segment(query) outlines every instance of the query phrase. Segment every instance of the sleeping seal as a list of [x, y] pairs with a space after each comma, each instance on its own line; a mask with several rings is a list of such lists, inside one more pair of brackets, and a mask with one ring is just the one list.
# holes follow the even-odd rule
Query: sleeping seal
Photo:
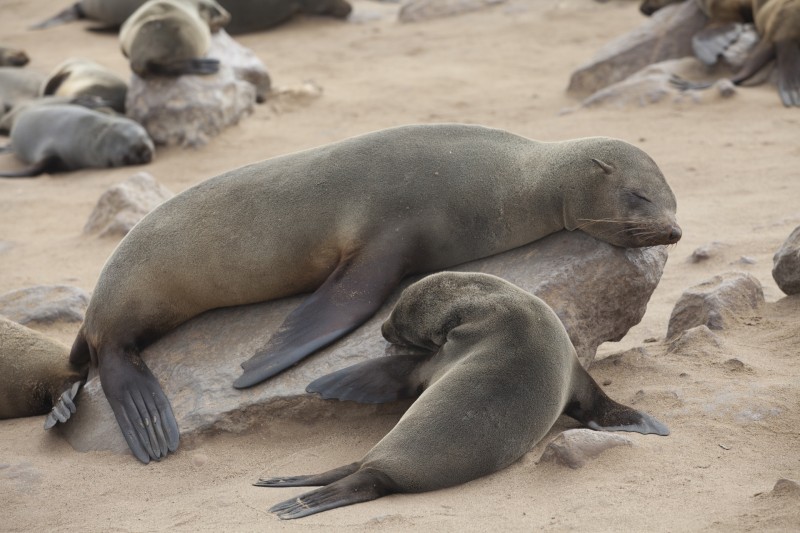
[[151, 162], [154, 152], [154, 145], [144, 128], [133, 120], [100, 112], [79, 105], [35, 105], [23, 111], [15, 118], [11, 131], [11, 148], [16, 156], [32, 166], [20, 171], [0, 172], [0, 177], [28, 177], [37, 176], [44, 172], [68, 171], [86, 168], [98, 168], [145, 164]]
[[271, 487], [325, 486], [278, 504], [269, 509], [283, 519], [292, 519], [394, 493], [430, 491], [463, 483], [502, 469], [516, 461], [546, 435], [562, 412], [591, 428], [668, 435], [670, 430], [652, 417], [611, 400], [582, 367], [563, 324], [544, 301], [499, 278], [487, 274], [446, 272], [428, 276], [405, 290], [382, 328], [383, 336], [392, 343], [428, 351], [422, 355], [398, 355], [369, 360], [318, 379], [306, 390], [321, 393], [323, 397], [374, 403], [420, 395], [395, 427], [358, 462], [315, 475], [261, 479], [255, 485]]
[[259, 31], [264, 30], [277, 26], [286, 22], [296, 15], [328, 16], [342, 19], [347, 17], [352, 10], [352, 6], [345, 0], [220, 0], [221, 4], [231, 13], [231, 21], [226, 27], [226, 31], [232, 35]]
[[125, 114], [125, 103], [128, 87], [127, 83], [111, 70], [91, 60], [80, 58], [71, 58], [58, 65], [50, 75], [44, 84], [41, 92], [42, 96], [53, 96], [73, 98], [83, 97], [88, 101], [93, 99], [104, 104], [121, 114]]
[[104, 391], [133, 454], [144, 462], [162, 457], [179, 444], [178, 425], [160, 385], [139, 356], [143, 348], [187, 320], [210, 309], [261, 302], [313, 291], [244, 367], [244, 374], [233, 383], [236, 388], [250, 387], [278, 373], [358, 327], [373, 314], [405, 275], [439, 270], [524, 245], [562, 229], [581, 230], [616, 246], [637, 247], [678, 242], [682, 233], [675, 220], [676, 200], [661, 172], [646, 152], [620, 140], [597, 137], [550, 143], [533, 141], [501, 130], [472, 125], [440, 124], [395, 127], [245, 166], [200, 183], [159, 206], [141, 220], [119, 244], [101, 273], [70, 356], [77, 365], [91, 359], [97, 365]]

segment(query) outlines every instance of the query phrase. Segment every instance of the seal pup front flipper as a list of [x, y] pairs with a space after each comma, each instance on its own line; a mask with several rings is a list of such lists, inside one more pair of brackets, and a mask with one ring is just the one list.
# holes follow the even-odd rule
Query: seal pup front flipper
[[296, 364], [309, 355], [351, 332], [372, 316], [380, 307], [405, 274], [405, 263], [402, 252], [397, 249], [384, 252], [372, 246], [369, 250], [362, 250], [344, 258], [320, 287], [297, 308], [289, 314], [283, 323], [270, 339], [264, 349], [258, 352], [241, 365], [245, 372], [234, 383], [234, 387], [241, 389], [253, 386]]
[[76, 2], [76, 3], [60, 12], [52, 17], [29, 27], [29, 29], [34, 30], [43, 29], [86, 18], [85, 14], [80, 6], [80, 2]]
[[306, 392], [319, 394], [324, 399], [334, 399], [374, 404], [391, 402], [397, 400], [416, 397], [420, 394], [423, 384], [413, 379], [413, 373], [420, 365], [435, 354], [432, 352], [420, 354], [401, 354], [384, 357], [362, 362], [318, 378], [306, 387]]
[[576, 359], [573, 380], [573, 394], [564, 410], [564, 413], [594, 430], [619, 431], [624, 431], [667, 436], [670, 432], [668, 427], [648, 414], [618, 403], [607, 396], [586, 370], [582, 368]]
[[[373, 500], [392, 493], [399, 492], [396, 485], [386, 474], [371, 468], [363, 468], [323, 487], [277, 504], [268, 510], [278, 515], [282, 520], [300, 518], [339, 507]], [[310, 478], [316, 482], [331, 474], [344, 472], [361, 463], [356, 463], [315, 476], [298, 476], [294, 478], [307, 485], [311, 485]], [[305, 485], [271, 484], [271, 480], [263, 480], [255, 485], [272, 487], [281, 486], [303, 486]]]

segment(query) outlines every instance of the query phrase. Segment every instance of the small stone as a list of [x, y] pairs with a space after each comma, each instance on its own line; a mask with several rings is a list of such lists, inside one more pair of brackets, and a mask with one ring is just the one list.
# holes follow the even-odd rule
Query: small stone
[[692, 255], [686, 260], [691, 263], [697, 263], [708, 259], [714, 256], [722, 249], [724, 245], [718, 241], [713, 242], [699, 247], [694, 250]]
[[599, 455], [606, 450], [618, 446], [634, 446], [633, 441], [628, 437], [614, 433], [581, 428], [568, 430], [563, 432], [549, 443], [540, 458], [540, 462], [555, 462], [576, 469], [582, 467], [591, 459]]
[[746, 370], [746, 366], [740, 359], [732, 358], [725, 361], [722, 365], [728, 370], [734, 372], [740, 372]]
[[774, 486], [770, 494], [775, 496], [800, 498], [800, 482], [785, 478], [780, 478]]
[[753, 258], [748, 256], [741, 256], [738, 261], [739, 264], [743, 264], [750, 265], [756, 264], [757, 261]]
[[398, 14], [398, 21], [405, 23], [426, 20], [451, 16], [463, 13], [480, 10], [494, 5], [503, 3], [507, 0], [405, 0]]
[[773, 263], [772, 276], [779, 288], [788, 295], [800, 294], [800, 226], [798, 226], [790, 235], [773, 257]]
[[717, 349], [721, 346], [718, 336], [714, 333], [705, 325], [701, 325], [689, 329], [683, 332], [669, 343], [668, 349], [668, 353], [674, 353], [683, 355], [690, 354], [695, 354], [699, 351], [703, 353], [708, 352], [710, 348]]
[[192, 456], [191, 461], [193, 466], [198, 467], [204, 466], [208, 461], [209, 459], [207, 455], [201, 453], [197, 453]]

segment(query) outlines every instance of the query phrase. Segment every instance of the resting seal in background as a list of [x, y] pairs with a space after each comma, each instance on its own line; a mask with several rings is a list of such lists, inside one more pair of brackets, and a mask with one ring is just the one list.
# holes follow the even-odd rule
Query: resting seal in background
[[85, 381], [88, 370], [88, 364], [73, 366], [68, 359], [69, 349], [37, 332], [0, 316], [0, 419], [32, 416], [50, 413], [45, 422], [45, 428], [51, 427], [58, 421], [65, 422], [75, 410], [73, 400], [78, 390], [79, 385]]
[[591, 428], [668, 435], [670, 430], [652, 417], [611, 400], [582, 367], [566, 331], [556, 314], [539, 298], [502, 279], [487, 274], [446, 272], [428, 276], [405, 290], [381, 330], [388, 342], [426, 351], [421, 355], [397, 355], [369, 360], [318, 379], [306, 390], [321, 393], [323, 397], [377, 403], [420, 395], [396, 425], [361, 461], [316, 475], [262, 479], [255, 485], [272, 487], [325, 486], [276, 505], [270, 509], [284, 519], [298, 518], [338, 507], [375, 499], [395, 492], [422, 492], [453, 486], [501, 470], [517, 460], [546, 435], [562, 412]]
[[20, 171], [0, 172], [0, 177], [30, 177], [39, 175], [44, 172], [69, 171], [85, 168], [98, 168], [145, 164], [151, 162], [154, 152], [154, 145], [144, 128], [132, 120], [96, 111], [77, 105], [35, 105], [16, 116], [11, 131], [11, 148], [16, 156], [32, 166]]
[[52, 96], [72, 98], [83, 97], [88, 100], [94, 99], [119, 113], [125, 114], [125, 103], [128, 87], [126, 82], [109, 69], [91, 60], [80, 58], [71, 58], [58, 65], [50, 75], [42, 88], [42, 96]]
[[599, 137], [552, 143], [537, 142], [500, 130], [470, 125], [442, 124], [404, 126], [380, 131], [239, 168], [198, 184], [159, 206], [138, 223], [121, 242], [102, 270], [70, 357], [78, 365], [91, 359], [98, 367], [104, 391], [133, 454], [144, 462], [164, 456], [178, 445], [178, 428], [167, 397], [139, 355], [143, 348], [187, 320], [209, 309], [254, 303], [314, 291], [284, 322], [264, 347], [243, 365], [245, 372], [233, 385], [239, 388], [252, 386], [278, 373], [358, 327], [376, 311], [405, 275], [434, 271], [515, 248], [563, 229], [579, 229], [617, 246], [636, 247], [678, 242], [681, 232], [675, 221], [676, 199], [658, 168], [646, 153], [622, 141]]
[[25, 51], [17, 49], [0, 46], [0, 66], [20, 67], [25, 65], [30, 61]]
[[34, 25], [30, 29], [43, 29], [76, 20], [85, 19], [96, 21], [101, 23], [100, 29], [113, 29], [118, 27], [137, 9], [147, 0], [79, 0], [79, 1], [50, 18]]
[[218, 72], [219, 60], [205, 57], [210, 47], [211, 33], [217, 31], [229, 22], [230, 14], [214, 0], [150, 0], [134, 12], [121, 27], [119, 37], [123, 54], [128, 58], [133, 72], [142, 77], [153, 75], [178, 76], [188, 74], [212, 74]]
[[231, 13], [231, 22], [225, 28], [227, 32], [233, 35], [264, 30], [274, 27], [286, 22], [296, 15], [301, 14], [306, 15], [329, 16], [336, 18], [346, 18], [352, 10], [352, 6], [345, 0], [220, 0], [220, 3]]

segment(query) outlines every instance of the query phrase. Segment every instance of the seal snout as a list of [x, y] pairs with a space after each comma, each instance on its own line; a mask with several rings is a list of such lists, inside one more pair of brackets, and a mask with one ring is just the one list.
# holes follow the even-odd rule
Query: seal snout
[[676, 224], [672, 224], [671, 228], [667, 237], [667, 244], [675, 244], [681, 239], [682, 235], [682, 229]]

